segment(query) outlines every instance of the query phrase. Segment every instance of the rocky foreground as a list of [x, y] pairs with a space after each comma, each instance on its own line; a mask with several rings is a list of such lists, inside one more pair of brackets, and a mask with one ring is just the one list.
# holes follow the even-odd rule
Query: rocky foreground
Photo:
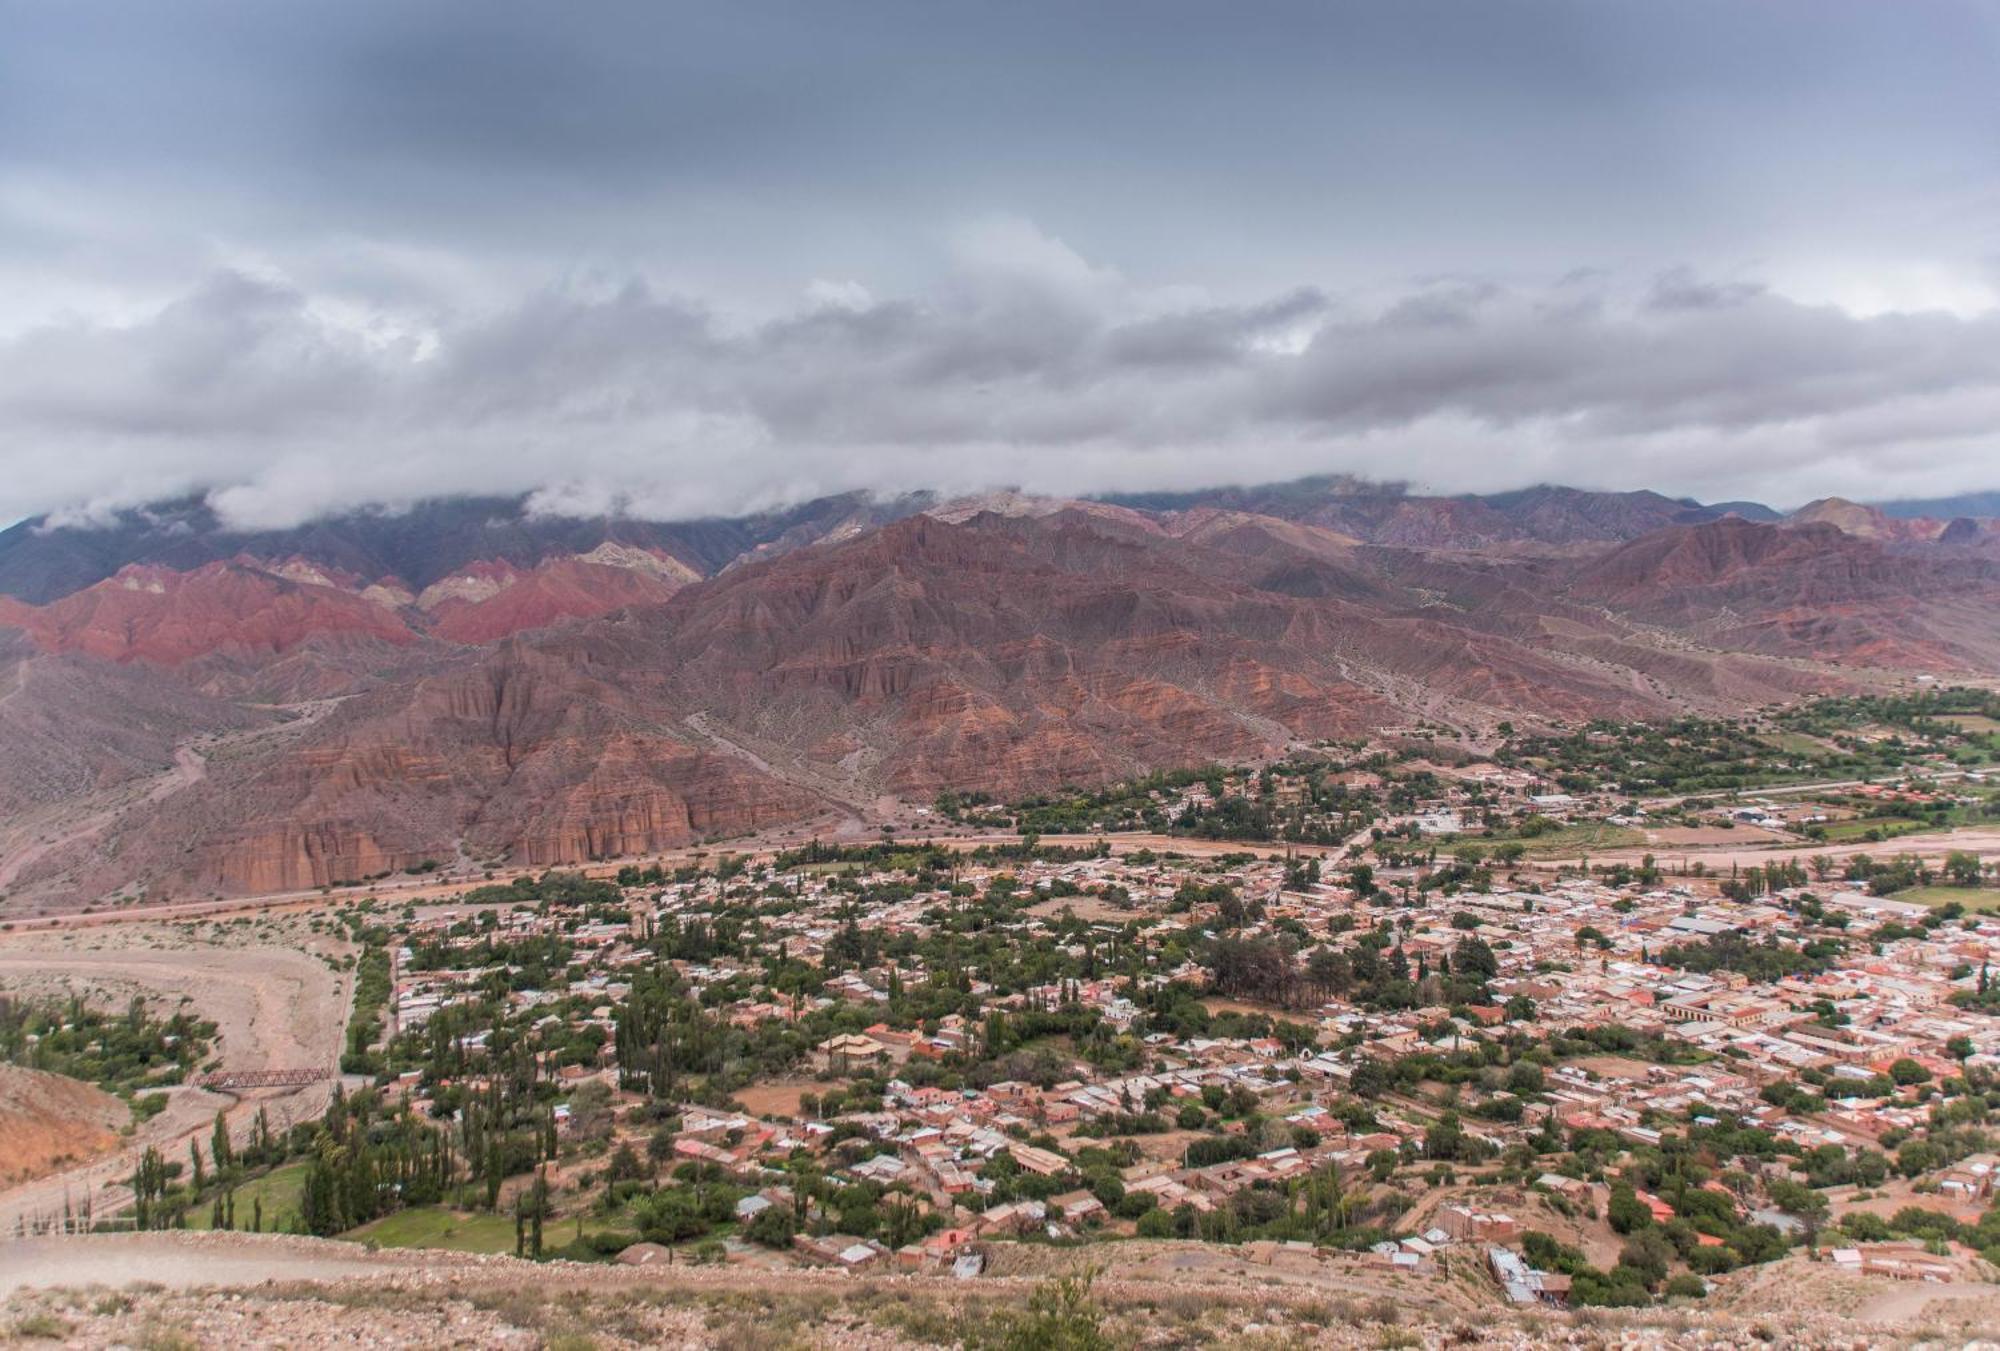
[[963, 1282], [929, 1276], [852, 1277], [833, 1272], [756, 1270], [739, 1267], [591, 1267], [439, 1253], [375, 1253], [354, 1245], [293, 1238], [158, 1234], [75, 1240], [34, 1240], [0, 1247], [0, 1338], [81, 1346], [456, 1346], [554, 1348], [674, 1346], [895, 1348], [931, 1346], [1134, 1347], [1769, 1347], [2000, 1346], [2000, 1285], [1923, 1286], [1839, 1276], [1807, 1262], [1790, 1260], [1695, 1305], [1631, 1311], [1521, 1312], [1501, 1307], [1469, 1271], [1447, 1269], [1429, 1282], [1370, 1288], [1359, 1268], [1322, 1281], [1285, 1279], [1233, 1264], [1229, 1249], [1201, 1249], [1206, 1261], [1176, 1282], [1135, 1274], [1158, 1255], [1104, 1249], [1039, 1252], [1027, 1262], [1046, 1270]]

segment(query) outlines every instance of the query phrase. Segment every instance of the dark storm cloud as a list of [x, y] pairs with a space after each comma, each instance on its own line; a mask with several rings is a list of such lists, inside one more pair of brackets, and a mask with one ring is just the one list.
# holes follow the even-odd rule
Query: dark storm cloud
[[1270, 4], [1255, 13], [1193, 0], [1090, 4], [468, 4], [0, 3], [0, 518], [210, 488], [230, 512], [266, 521], [437, 492], [531, 489], [552, 507], [720, 512], [847, 487], [1139, 489], [1342, 469], [1453, 490], [1546, 479], [1732, 496], [1929, 495], [1995, 482], [2000, 105], [1991, 95], [1996, 23], [1977, 5], [1773, 4]]

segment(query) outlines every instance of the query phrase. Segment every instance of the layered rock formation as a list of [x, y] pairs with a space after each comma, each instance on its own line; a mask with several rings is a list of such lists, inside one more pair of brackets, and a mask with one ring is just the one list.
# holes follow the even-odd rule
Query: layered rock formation
[[[1247, 760], [1420, 717], [1471, 727], [1732, 710], [1846, 685], [1855, 664], [1956, 672], [2000, 663], [2000, 572], [1975, 551], [1848, 533], [1828, 523], [1773, 523], [1656, 496], [1557, 490], [1453, 500], [1289, 485], [1159, 501], [1064, 503], [1005, 494], [955, 503], [835, 501], [760, 521], [654, 527], [428, 511], [440, 544], [386, 518], [257, 538], [194, 536], [249, 547], [183, 568], [131, 560], [63, 596], [0, 601], [0, 649], [16, 678], [0, 709], [27, 769], [0, 776], [0, 812], [29, 823], [0, 838], [0, 865], [26, 889], [89, 898], [141, 881], [168, 893], [291, 891], [463, 859], [555, 866], [718, 839], [953, 788], [1016, 794], [1178, 765]], [[54, 530], [40, 555], [10, 531], [0, 579], [102, 567], [108, 546]], [[67, 800], [89, 803], [81, 825], [25, 818]], [[190, 530], [168, 530], [157, 548], [186, 547]]]
[[1575, 567], [1566, 593], [1646, 621], [1695, 633], [1718, 647], [1912, 669], [1982, 671], [2000, 665], [2000, 628], [1987, 617], [2000, 611], [2000, 566], [1977, 559], [1915, 556], [1889, 552], [1874, 541], [1822, 522], [1786, 527], [1731, 521], [1658, 532]]

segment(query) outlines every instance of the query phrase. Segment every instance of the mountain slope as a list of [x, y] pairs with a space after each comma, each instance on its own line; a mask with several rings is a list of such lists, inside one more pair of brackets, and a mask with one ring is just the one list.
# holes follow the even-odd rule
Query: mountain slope
[[1568, 572], [1566, 594], [1644, 621], [1693, 633], [1718, 646], [1781, 655], [1850, 661], [1911, 669], [1988, 671], [2000, 662], [2000, 566], [1978, 560], [1907, 556], [1823, 522], [1789, 527], [1725, 521], [1659, 532], [1579, 564]]
[[922, 516], [731, 570], [665, 602], [451, 656], [422, 677], [370, 688], [270, 755], [237, 755], [151, 814], [117, 826], [110, 847], [48, 860], [44, 876], [66, 875], [88, 891], [137, 869], [202, 889], [285, 891], [466, 854], [548, 864], [661, 848], [794, 820], [887, 793], [923, 799], [944, 786], [1015, 793], [1065, 782], [1090, 783], [1148, 768], [1272, 754], [1296, 738], [1346, 737], [1432, 709], [1488, 720], [1508, 714], [1639, 716], [1667, 710], [1667, 701], [1387, 592], [1375, 605], [1261, 589], [1248, 577], [1267, 565], [1071, 512], [1036, 518], [978, 515], [960, 526]]
[[[1383, 544], [1319, 521], [1233, 506], [1066, 503], [999, 495], [919, 513], [844, 502], [753, 547], [706, 577], [660, 546], [600, 539], [587, 552], [456, 563], [419, 588], [303, 555], [214, 561], [184, 572], [136, 566], [41, 607], [0, 598], [0, 648], [23, 675], [0, 702], [44, 788], [1, 785], [0, 866], [35, 895], [96, 897], [140, 881], [159, 894], [296, 890], [452, 860], [575, 863], [829, 818], [868, 821], [885, 799], [924, 800], [945, 787], [1017, 794], [1174, 766], [1257, 759], [1301, 742], [1359, 737], [1422, 717], [1467, 727], [1729, 711], [1853, 684], [1843, 666], [1959, 671], [2000, 665], [2000, 568], [1976, 556], [1868, 539], [1827, 524], [1769, 524], [1732, 517], [1673, 523], [1615, 543], [1429, 549]], [[1691, 508], [1651, 494], [1614, 504], [1546, 491], [1502, 503], [1548, 538], [1573, 528], [1616, 532]], [[1437, 520], [1502, 509], [1455, 499], [1448, 512], [1377, 494], [1372, 529], [1412, 508]], [[88, 830], [48, 824], [66, 799], [89, 813]], [[258, 705], [307, 701], [289, 716]]]

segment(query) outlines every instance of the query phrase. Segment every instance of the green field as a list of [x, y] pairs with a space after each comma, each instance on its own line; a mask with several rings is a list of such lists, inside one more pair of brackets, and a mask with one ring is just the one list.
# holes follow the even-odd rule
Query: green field
[[2000, 721], [1987, 716], [1974, 714], [1961, 714], [1959, 715], [1943, 715], [1939, 720], [1954, 725], [1964, 732], [1978, 734], [1986, 734], [2000, 731]]
[[1871, 830], [1880, 831], [1884, 839], [1923, 828], [1924, 824], [1909, 818], [1899, 817], [1865, 818], [1828, 823], [1823, 828], [1825, 840], [1830, 843], [1849, 843], [1864, 841]]
[[[1641, 845], [1646, 839], [1640, 831], [1601, 822], [1579, 822], [1530, 838], [1518, 840], [1526, 847], [1527, 857], [1539, 859], [1564, 858], [1606, 850]], [[1509, 837], [1501, 836], [1492, 841], [1474, 837], [1471, 841], [1489, 847], [1506, 842]]]
[[[235, 1189], [235, 1225], [240, 1232], [251, 1229], [257, 1198], [262, 1200], [262, 1232], [286, 1232], [292, 1229], [297, 1218], [306, 1165], [299, 1163], [279, 1168], [244, 1183]], [[187, 1214], [187, 1228], [204, 1231], [211, 1227], [212, 1211], [197, 1205]]]
[[1907, 889], [1894, 893], [1887, 899], [1913, 902], [1936, 908], [1955, 902], [1968, 911], [2000, 912], [2000, 889], [1959, 887], [1946, 885], [1934, 885]]
[[[439, 1205], [407, 1208], [340, 1235], [343, 1240], [372, 1243], [387, 1248], [434, 1248], [466, 1252], [512, 1254], [515, 1249], [515, 1230], [512, 1215], [460, 1212]], [[575, 1218], [567, 1217], [545, 1222], [544, 1244], [549, 1249], [569, 1242], [579, 1234]], [[583, 1236], [621, 1228], [618, 1224], [599, 1216], [586, 1217], [581, 1230]], [[239, 1200], [238, 1220], [243, 1214]], [[630, 1233], [629, 1223], [622, 1232]]]
[[1763, 740], [1778, 749], [1790, 754], [1808, 757], [1817, 757], [1829, 754], [1833, 748], [1818, 738], [1798, 732], [1786, 730], [1766, 735]]
[[508, 1215], [457, 1212], [441, 1207], [412, 1207], [342, 1234], [341, 1238], [393, 1248], [437, 1248], [476, 1253], [512, 1253], [515, 1249], [515, 1220]]

